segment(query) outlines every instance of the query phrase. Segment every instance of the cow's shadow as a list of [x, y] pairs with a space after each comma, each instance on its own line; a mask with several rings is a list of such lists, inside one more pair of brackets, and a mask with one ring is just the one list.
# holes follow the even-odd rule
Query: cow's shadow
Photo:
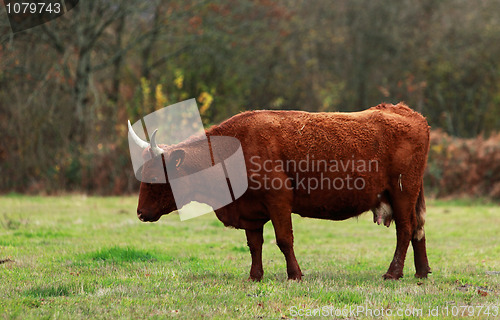
[[[331, 270], [305, 270], [301, 281], [305, 283], [324, 282], [322, 283], [331, 282], [346, 285], [358, 285], [362, 283], [373, 283], [374, 280], [384, 282], [383, 275], [385, 271], [381, 270], [349, 271], [329, 269]], [[201, 282], [209, 280], [213, 280], [215, 282], [223, 280], [226, 281], [247, 281], [249, 275], [246, 273], [223, 272], [205, 271], [200, 272], [192, 271], [193, 272], [188, 272], [183, 276], [186, 281]], [[281, 272], [272, 270], [264, 274], [264, 276], [261, 281], [277, 283], [288, 281], [286, 271]], [[405, 278], [409, 276], [406, 274]]]

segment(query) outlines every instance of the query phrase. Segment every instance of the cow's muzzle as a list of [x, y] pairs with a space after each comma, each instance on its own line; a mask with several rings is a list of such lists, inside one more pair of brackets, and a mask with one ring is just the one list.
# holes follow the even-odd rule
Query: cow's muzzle
[[137, 211], [137, 215], [140, 221], [141, 220], [143, 222], [154, 222], [159, 220], [159, 217], [153, 216], [152, 216], [145, 214], [143, 210], [138, 209]]
[[137, 211], [137, 215], [140, 221], [141, 220], [143, 222], [145, 222], [144, 217], [142, 215], [142, 211], [138, 209]]

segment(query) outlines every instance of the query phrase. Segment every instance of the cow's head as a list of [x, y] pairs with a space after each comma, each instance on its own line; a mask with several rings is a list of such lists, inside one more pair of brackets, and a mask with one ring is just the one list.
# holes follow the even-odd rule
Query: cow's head
[[161, 216], [177, 210], [176, 204], [168, 178], [167, 171], [171, 177], [177, 175], [183, 175], [182, 164], [184, 160], [185, 154], [184, 150], [179, 148], [165, 146], [165, 145], [158, 146], [156, 142], [156, 136], [157, 130], [155, 130], [151, 136], [150, 143], [142, 140], [134, 131], [129, 121], [128, 126], [133, 140], [139, 147], [143, 148], [143, 157], [145, 161], [142, 168], [141, 177], [141, 181], [137, 213], [138, 217], [141, 221], [145, 221], [151, 222], [159, 220]]

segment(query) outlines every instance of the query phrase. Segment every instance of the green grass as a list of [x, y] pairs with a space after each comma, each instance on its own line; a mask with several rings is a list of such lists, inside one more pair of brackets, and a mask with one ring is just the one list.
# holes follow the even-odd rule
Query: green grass
[[[206, 215], [182, 222], [177, 215], [166, 216], [154, 224], [142, 223], [135, 217], [136, 197], [108, 198], [76, 196], [54, 197], [30, 197], [11, 195], [0, 198], [0, 260], [11, 259], [0, 265], [0, 318], [47, 318], [90, 319], [130, 318], [221, 319], [283, 319], [292, 318], [327, 319], [321, 315], [298, 317], [295, 312], [331, 312], [329, 308], [365, 310], [354, 317], [350, 313], [332, 318], [383, 318], [368, 313], [391, 309], [394, 319], [404, 318], [396, 315], [397, 310], [423, 312], [423, 318], [438, 319], [428, 315], [429, 310], [448, 311], [450, 320], [453, 312], [478, 311], [480, 306], [490, 306], [490, 319], [495, 319], [493, 307], [500, 308], [500, 274], [493, 271], [500, 271], [500, 208], [488, 204], [454, 201], [429, 203], [426, 229], [429, 260], [434, 273], [426, 280], [415, 280], [412, 249], [408, 251], [404, 278], [399, 281], [383, 281], [381, 277], [390, 263], [395, 247], [395, 230], [393, 225], [389, 229], [373, 224], [371, 213], [341, 223], [294, 217], [296, 256], [305, 275], [301, 283], [286, 281], [285, 261], [275, 242], [271, 223], [265, 226], [263, 257], [265, 275], [261, 283], [246, 282], [251, 261], [243, 231], [224, 228], [214, 215]], [[487, 318], [483, 308], [480, 318]], [[409, 316], [405, 319], [420, 318]]]

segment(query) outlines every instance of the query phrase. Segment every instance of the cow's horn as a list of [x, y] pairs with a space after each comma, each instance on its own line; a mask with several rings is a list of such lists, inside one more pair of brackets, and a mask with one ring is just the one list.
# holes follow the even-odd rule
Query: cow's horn
[[128, 120], [128, 128], [131, 135], [132, 139], [137, 145], [143, 149], [145, 149], [149, 147], [150, 145], [149, 143], [145, 141], [138, 137], [133, 128], [130, 122], [130, 120]]
[[156, 136], [158, 129], [156, 129], [151, 136], [151, 140], [150, 138], [151, 144], [151, 149], [154, 155], [157, 156], [158, 156], [164, 152], [164, 150], [157, 146], [156, 141]]

